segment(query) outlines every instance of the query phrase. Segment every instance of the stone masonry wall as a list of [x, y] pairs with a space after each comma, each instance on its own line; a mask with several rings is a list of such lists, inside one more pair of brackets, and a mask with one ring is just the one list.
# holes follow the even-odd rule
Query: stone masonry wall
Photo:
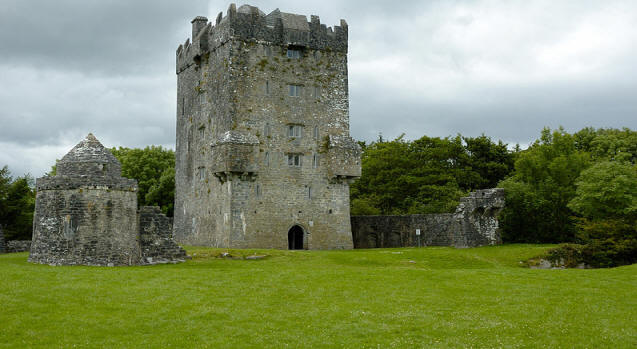
[[471, 247], [485, 245], [491, 245], [501, 243], [498, 227], [497, 215], [504, 206], [504, 190], [496, 188], [474, 191], [467, 197], [461, 199], [455, 213], [394, 216], [352, 216], [352, 233], [355, 248], [370, 248], [409, 247], [418, 246], [418, 238], [416, 234], [416, 229], [420, 229], [420, 246], [442, 246]]
[[[288, 248], [288, 231], [295, 225], [302, 228], [304, 249], [352, 248], [349, 208], [349, 181], [360, 175], [360, 148], [349, 136], [349, 121], [347, 59], [347, 25], [343, 20], [340, 27], [328, 28], [314, 15], [309, 22], [305, 16], [274, 11], [266, 16], [255, 7], [231, 5], [226, 16], [220, 15], [214, 23], [208, 23], [205, 17], [193, 19], [193, 36], [177, 49], [177, 68], [178, 78], [175, 209], [174, 234], [179, 242], [198, 245], [243, 248]], [[288, 48], [296, 52], [288, 58]], [[289, 128], [297, 128], [292, 135]]]
[[172, 263], [184, 261], [186, 257], [186, 252], [180, 246], [176, 244], [172, 238], [172, 227], [171, 220], [162, 213], [159, 207], [155, 206], [145, 206], [140, 208], [139, 217], [139, 230], [140, 236], [139, 241], [141, 250], [142, 258], [144, 264]]
[[34, 235], [29, 261], [38, 263], [56, 265], [132, 265], [140, 263], [140, 253], [137, 238], [137, 204], [136, 191], [78, 188], [61, 190], [37, 190], [34, 219]]
[[31, 248], [32, 241], [28, 240], [10, 240], [6, 242], [6, 248], [5, 252], [7, 253], [28, 252], [30, 251], [30, 246]]

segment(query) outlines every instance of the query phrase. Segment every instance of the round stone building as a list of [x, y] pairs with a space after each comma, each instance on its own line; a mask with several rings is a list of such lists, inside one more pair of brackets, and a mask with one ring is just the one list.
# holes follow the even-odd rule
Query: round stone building
[[91, 133], [78, 144], [57, 163], [57, 175], [37, 179], [36, 186], [37, 190], [33, 232], [33, 239], [29, 261], [37, 263], [57, 265], [105, 265], [112, 266], [141, 264], [142, 260], [139, 241], [137, 209], [137, 184], [135, 180], [121, 177], [121, 164]]

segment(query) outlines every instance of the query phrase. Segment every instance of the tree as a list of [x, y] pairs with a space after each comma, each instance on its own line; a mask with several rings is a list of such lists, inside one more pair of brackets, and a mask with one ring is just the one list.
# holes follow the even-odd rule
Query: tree
[[478, 180], [467, 189], [471, 190], [493, 188], [497, 186], [498, 182], [508, 176], [512, 171], [514, 167], [514, 155], [507, 149], [507, 145], [501, 141], [494, 143], [489, 137], [482, 135], [483, 136], [473, 138], [467, 137], [463, 137], [465, 144], [465, 148], [468, 154], [466, 166], [478, 175]]
[[147, 194], [145, 196], [145, 202], [149, 205], [156, 205], [161, 207], [163, 213], [172, 218], [174, 211], [175, 178], [175, 168], [172, 167], [165, 170], [161, 175], [157, 183], [153, 184], [149, 189]]
[[599, 161], [606, 160], [628, 162], [635, 164], [637, 161], [637, 131], [633, 131], [628, 128], [618, 129], [603, 129], [585, 128], [574, 134], [576, 141], [576, 145], [579, 151], [589, 152], [594, 159]]
[[568, 207], [585, 218], [594, 220], [599, 219], [629, 219], [633, 220], [637, 218], [637, 167], [628, 163], [622, 163], [614, 161], [605, 161], [594, 165], [582, 172], [576, 182], [576, 196], [569, 202]]
[[157, 146], [148, 146], [143, 149], [119, 147], [110, 149], [112, 153], [120, 162], [122, 166], [122, 176], [137, 180], [138, 184], [138, 202], [139, 206], [160, 206], [163, 212], [171, 217], [173, 213], [174, 189], [174, 174], [175, 158], [174, 151]]
[[567, 204], [577, 215], [578, 241], [581, 245], [562, 245], [551, 251], [554, 255], [562, 256], [575, 247], [575, 262], [597, 267], [610, 267], [628, 264], [637, 262], [637, 167], [629, 162], [611, 161], [607, 160], [596, 164], [583, 171], [576, 182], [576, 196]]
[[6, 165], [0, 171], [0, 223], [2, 226], [6, 240], [27, 240], [31, 238], [32, 232], [33, 218], [35, 198], [35, 192], [32, 188], [33, 184], [33, 180], [29, 174], [13, 179]]
[[581, 172], [591, 164], [589, 153], [578, 151], [576, 144], [576, 138], [561, 129], [553, 131], [547, 128], [542, 131], [541, 138], [525, 151], [518, 154], [513, 175], [498, 185], [506, 190], [506, 205], [501, 215], [501, 224], [504, 241], [516, 242], [552, 243], [574, 241], [576, 229], [573, 213], [566, 205], [575, 197], [575, 181]]

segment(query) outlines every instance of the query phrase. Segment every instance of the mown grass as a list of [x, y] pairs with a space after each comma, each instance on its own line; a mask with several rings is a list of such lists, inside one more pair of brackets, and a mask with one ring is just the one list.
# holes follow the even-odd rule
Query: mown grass
[[187, 247], [193, 259], [184, 264], [111, 268], [89, 267], [56, 267], [28, 264], [27, 253], [0, 255], [0, 347], [20, 348], [117, 347], [140, 348], [144, 347], [277, 348], [319, 347], [376, 348], [399, 347], [460, 347], [637, 348], [637, 265], [601, 270], [530, 270], [519, 266], [521, 261], [540, 254], [549, 247], [534, 245], [511, 245], [468, 249], [438, 248], [319, 251], [230, 250], [231, 255], [269, 254], [263, 260], [225, 259], [214, 258], [225, 250]]

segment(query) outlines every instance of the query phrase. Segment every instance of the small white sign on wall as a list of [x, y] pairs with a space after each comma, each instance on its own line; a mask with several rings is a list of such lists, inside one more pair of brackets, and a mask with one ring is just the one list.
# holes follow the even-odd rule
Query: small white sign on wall
[[312, 227], [313, 227], [313, 221], [309, 221], [309, 226]]
[[416, 236], [420, 236], [421, 232], [421, 230], [420, 229], [416, 229]]

